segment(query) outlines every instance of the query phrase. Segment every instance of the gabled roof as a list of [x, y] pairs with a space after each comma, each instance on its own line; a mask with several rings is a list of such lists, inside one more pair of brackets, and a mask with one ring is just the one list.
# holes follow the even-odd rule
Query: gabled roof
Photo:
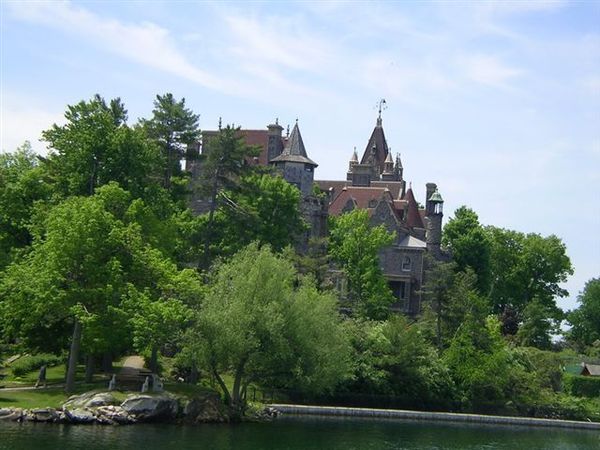
[[308, 158], [304, 144], [297, 123], [296, 123], [281, 155], [271, 160], [271, 162], [284, 162], [282, 161], [298, 162], [312, 165], [316, 167], [317, 165], [315, 162]]
[[374, 129], [361, 159], [361, 164], [368, 164], [374, 147], [375, 164], [378, 168], [379, 173], [382, 173], [384, 168], [384, 163], [389, 152], [382, 125], [381, 119], [378, 117], [377, 124]]
[[[344, 187], [352, 187], [352, 181], [342, 180], [315, 180], [321, 190], [326, 192], [332, 187], [334, 191], [332, 200], [339, 195]], [[402, 189], [403, 191], [404, 182], [394, 181], [371, 181], [371, 187], [383, 188], [387, 188], [394, 199], [399, 199], [403, 194]]]
[[405, 199], [408, 203], [408, 210], [406, 220], [406, 225], [411, 228], [425, 228], [419, 212], [419, 209], [413, 193], [412, 188], [408, 187], [410, 188], [406, 191]]
[[600, 365], [590, 364], [585, 363], [581, 372], [582, 374], [586, 373], [590, 375], [591, 376], [600, 376]]
[[336, 216], [342, 214], [349, 200], [353, 201], [356, 207], [360, 209], [373, 209], [379, 201], [387, 195], [391, 203], [393, 200], [390, 191], [384, 188], [364, 187], [358, 187], [348, 186], [341, 191], [333, 201], [329, 204], [329, 214]]

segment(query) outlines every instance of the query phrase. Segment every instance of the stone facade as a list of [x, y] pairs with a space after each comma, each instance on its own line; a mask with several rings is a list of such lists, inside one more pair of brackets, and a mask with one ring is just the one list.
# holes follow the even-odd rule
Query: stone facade
[[[239, 130], [248, 144], [261, 146], [261, 155], [246, 163], [275, 167], [284, 179], [298, 187], [302, 195], [300, 209], [310, 228], [301, 241], [299, 249], [305, 249], [309, 239], [327, 236], [327, 217], [339, 215], [357, 208], [368, 210], [371, 224], [375, 226], [382, 224], [397, 236], [394, 243], [380, 253], [381, 267], [397, 300], [391, 308], [414, 316], [421, 311], [421, 291], [423, 280], [424, 253], [428, 252], [438, 259], [446, 258], [440, 246], [443, 214], [443, 200], [434, 183], [427, 183], [425, 194], [425, 209], [419, 206], [411, 186], [407, 188], [400, 156], [393, 157], [388, 147], [380, 114], [360, 161], [355, 149], [349, 162], [345, 180], [314, 180], [314, 174], [317, 164], [309, 158], [297, 122], [291, 132], [283, 136], [283, 128], [276, 122], [267, 126], [267, 130]], [[192, 200], [192, 206], [197, 213], [207, 206], [205, 201], [196, 198]], [[194, 161], [189, 161], [187, 167], [196, 180], [200, 169]], [[203, 139], [207, 139], [217, 131], [204, 132]], [[315, 183], [321, 191], [321, 195], [315, 195], [314, 190]], [[343, 292], [344, 280], [337, 280], [337, 284]], [[202, 152], [201, 145], [197, 151]]]
[[359, 208], [368, 210], [371, 224], [375, 226], [383, 224], [388, 230], [397, 234], [394, 243], [380, 253], [380, 263], [384, 274], [397, 300], [391, 308], [414, 316], [421, 311], [421, 292], [423, 281], [424, 252], [428, 252], [437, 258], [445, 258], [440, 246], [443, 214], [442, 209], [443, 201], [435, 183], [427, 183], [425, 195], [426, 208], [421, 208], [416, 200], [411, 185], [407, 190], [404, 178], [404, 170], [399, 154], [394, 159], [389, 149], [383, 128], [381, 116], [379, 116], [360, 161], [355, 149], [350, 159], [345, 181], [320, 180], [316, 182], [322, 191], [330, 194], [329, 214], [334, 216]]

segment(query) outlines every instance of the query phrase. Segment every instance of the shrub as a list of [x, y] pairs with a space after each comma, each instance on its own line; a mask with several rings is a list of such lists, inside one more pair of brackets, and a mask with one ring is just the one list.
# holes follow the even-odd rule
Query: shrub
[[564, 379], [564, 390], [574, 396], [594, 398], [595, 397], [600, 397], [600, 378], [596, 378], [585, 376], [565, 374]]
[[35, 355], [25, 356], [12, 363], [10, 368], [12, 373], [15, 377], [20, 377], [28, 373], [39, 369], [42, 365], [55, 366], [64, 362], [62, 357], [51, 354], [39, 354]]

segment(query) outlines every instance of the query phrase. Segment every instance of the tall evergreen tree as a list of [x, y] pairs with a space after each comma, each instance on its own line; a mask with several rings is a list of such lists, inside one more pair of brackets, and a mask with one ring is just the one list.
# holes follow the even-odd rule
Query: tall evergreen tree
[[177, 101], [170, 92], [163, 95], [157, 95], [154, 104], [153, 115], [151, 119], [141, 121], [146, 129], [150, 138], [157, 142], [160, 148], [163, 161], [163, 167], [162, 184], [164, 188], [171, 190], [176, 177], [180, 177], [182, 173], [181, 162], [190, 146], [197, 145], [200, 139], [200, 130], [198, 125], [199, 117], [185, 106], [185, 98]]

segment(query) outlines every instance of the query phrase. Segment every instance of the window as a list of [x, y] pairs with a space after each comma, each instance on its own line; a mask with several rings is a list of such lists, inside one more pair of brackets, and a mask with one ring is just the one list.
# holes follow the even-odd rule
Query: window
[[391, 281], [389, 284], [393, 294], [396, 299], [401, 300], [407, 299], [406, 298], [406, 282], [404, 281]]
[[411, 269], [411, 258], [407, 256], [405, 256], [402, 261], [402, 270], [405, 271], [410, 271]]

